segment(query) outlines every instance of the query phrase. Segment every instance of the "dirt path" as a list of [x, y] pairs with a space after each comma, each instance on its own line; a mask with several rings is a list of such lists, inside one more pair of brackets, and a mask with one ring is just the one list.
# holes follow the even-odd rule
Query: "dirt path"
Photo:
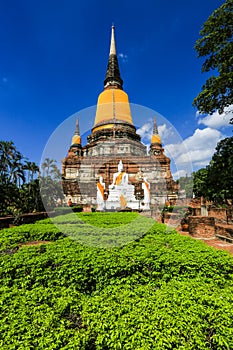
[[215, 238], [192, 237], [188, 232], [186, 232], [178, 230], [178, 231], [181, 235], [185, 235], [193, 238], [194, 239], [200, 240], [207, 244], [208, 245], [213, 247], [217, 249], [224, 250], [228, 251], [232, 256], [233, 254], [233, 244], [231, 243], [226, 242], [222, 240]]

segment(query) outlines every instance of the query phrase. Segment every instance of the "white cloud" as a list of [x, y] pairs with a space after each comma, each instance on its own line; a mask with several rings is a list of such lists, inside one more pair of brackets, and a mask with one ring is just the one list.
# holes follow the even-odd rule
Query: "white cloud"
[[[171, 159], [174, 170], [173, 177], [185, 176], [185, 174], [195, 171], [202, 167], [208, 165], [214, 153], [217, 144], [224, 136], [221, 131], [214, 128], [208, 127], [201, 129], [197, 128], [192, 135], [184, 140], [180, 138], [174, 138], [177, 140], [170, 144], [174, 130], [168, 125], [165, 123], [158, 126], [158, 131], [165, 150], [165, 155]], [[149, 145], [150, 145], [153, 127], [153, 122], [150, 118], [142, 127], [137, 130], [137, 133], [141, 136], [142, 140], [149, 150]]]
[[173, 174], [173, 179], [175, 179], [175, 180], [180, 178], [181, 177], [185, 177], [187, 175], [187, 171], [185, 170], [179, 170], [174, 173]]
[[[153, 123], [152, 119], [149, 119], [141, 128], [137, 129], [137, 133], [140, 135], [144, 142], [151, 142], [151, 138], [153, 130]], [[158, 132], [161, 139], [163, 143], [170, 139], [174, 134], [172, 127], [168, 127], [165, 123], [163, 124], [158, 126]]]
[[223, 110], [225, 111], [221, 114], [220, 114], [217, 112], [213, 113], [212, 115], [208, 115], [204, 117], [203, 117], [198, 111], [196, 115], [199, 119], [198, 122], [199, 125], [202, 124], [208, 127], [210, 127], [214, 129], [218, 129], [222, 127], [227, 127], [231, 126], [229, 124], [231, 118], [233, 118], [233, 105], [230, 105]]
[[173, 132], [172, 127], [168, 127], [165, 123], [163, 124], [158, 126], [158, 132], [161, 138], [162, 142], [166, 142], [166, 141], [171, 138], [170, 137], [174, 135], [174, 130]]
[[137, 129], [137, 135], [138, 133], [141, 137], [143, 141], [144, 142], [148, 142], [148, 141], [150, 142], [151, 141], [152, 131], [153, 129], [152, 120], [149, 120], [148, 122], [144, 124], [141, 128]]
[[205, 166], [208, 164], [215, 150], [217, 143], [224, 137], [220, 131], [208, 127], [202, 130], [200, 129], [196, 129], [193, 135], [189, 137], [182, 142], [175, 144], [169, 144], [165, 146], [165, 151], [168, 156], [173, 159], [178, 169], [188, 165], [190, 163], [192, 163], [193, 168], [197, 168]]
[[128, 55], [123, 53], [119, 53], [118, 56], [122, 61], [122, 62], [126, 63], [128, 60]]

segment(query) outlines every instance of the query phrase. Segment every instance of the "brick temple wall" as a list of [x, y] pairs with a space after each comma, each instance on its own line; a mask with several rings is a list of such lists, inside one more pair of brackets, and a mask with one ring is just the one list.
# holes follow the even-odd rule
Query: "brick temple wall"
[[96, 202], [96, 183], [99, 179], [100, 174], [102, 176], [107, 190], [113, 179], [113, 174], [118, 171], [118, 164], [120, 159], [123, 161], [124, 169], [128, 174], [130, 183], [135, 186], [135, 192], [137, 192], [137, 186], [141, 186], [142, 181], [139, 177], [140, 171], [150, 184], [151, 200], [151, 204], [164, 204], [168, 194], [176, 191], [177, 190], [175, 182], [173, 180], [170, 170], [170, 160], [163, 155], [157, 157], [157, 158], [148, 156], [142, 157], [135, 157], [131, 156], [118, 158], [100, 157], [88, 157], [81, 159], [71, 154], [63, 161], [63, 179], [62, 183], [64, 192], [66, 196], [71, 198], [74, 203], [86, 204], [88, 203], [94, 205]]
[[226, 238], [230, 238], [232, 241], [233, 244], [233, 225], [221, 224], [216, 224], [216, 236], [223, 239], [224, 237]]
[[189, 219], [189, 234], [194, 237], [198, 237], [213, 238], [215, 237], [215, 219], [212, 217], [194, 216], [190, 216]]
[[217, 221], [221, 221], [219, 222], [224, 221], [225, 223], [226, 219], [226, 209], [224, 208], [214, 208], [210, 207], [208, 211], [208, 215], [215, 218], [216, 220]]

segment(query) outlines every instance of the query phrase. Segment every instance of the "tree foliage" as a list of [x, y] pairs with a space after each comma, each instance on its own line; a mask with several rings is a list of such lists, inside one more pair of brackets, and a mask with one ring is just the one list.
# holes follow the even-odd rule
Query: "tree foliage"
[[34, 210], [42, 210], [43, 206], [40, 198], [39, 187], [39, 183], [37, 178], [39, 167], [33, 162], [28, 161], [17, 149], [12, 141], [0, 141], [0, 215], [3, 216], [9, 214], [13, 214], [21, 212], [30, 212]]
[[229, 137], [222, 140], [217, 144], [216, 150], [209, 165], [203, 169], [199, 169], [194, 175], [194, 191], [195, 195], [199, 197], [202, 196], [217, 203], [227, 203], [227, 199], [233, 200], [233, 137]]
[[194, 183], [193, 190], [196, 197], [208, 197], [208, 182], [207, 184], [208, 176], [208, 171], [207, 166], [206, 168], [202, 168], [195, 172], [194, 175]]
[[45, 158], [45, 159], [41, 166], [42, 171], [42, 175], [40, 178], [40, 191], [42, 199], [44, 205], [47, 210], [51, 210], [55, 208], [55, 207], [59, 204], [57, 203], [62, 201], [64, 196], [63, 189], [61, 183], [61, 174], [56, 164], [56, 160], [48, 158]]
[[12, 141], [0, 141], [0, 216], [4, 216], [10, 214], [17, 215], [21, 213], [26, 213], [34, 211], [40, 211], [44, 210], [44, 205], [48, 209], [54, 208], [57, 204], [58, 199], [62, 200], [64, 196], [61, 184], [61, 174], [56, 164], [56, 160], [46, 158], [41, 166], [42, 172], [41, 176], [38, 165], [34, 162], [28, 161], [17, 149]]
[[233, 199], [233, 137], [229, 137], [224, 139], [219, 142], [216, 148], [216, 151], [213, 156], [208, 169], [209, 182], [210, 182], [212, 190], [212, 199], [221, 202], [227, 202], [227, 199]]
[[5, 183], [6, 185], [11, 183], [20, 187], [21, 184], [25, 182], [25, 177], [24, 173], [23, 168], [22, 169], [24, 159], [22, 155], [16, 148], [13, 142], [11, 141], [0, 141], [0, 175], [1, 183]]
[[226, 0], [226, 2], [213, 12], [204, 24], [200, 32], [201, 37], [196, 41], [195, 48], [198, 53], [198, 57], [205, 57], [205, 60], [202, 66], [202, 72], [206, 72], [213, 71], [214, 74], [206, 80], [206, 83], [202, 86], [202, 90], [194, 100], [193, 105], [197, 107], [200, 112], [210, 114], [217, 110], [222, 113], [225, 107], [233, 104], [233, 24], [233, 0]]
[[183, 177], [180, 177], [177, 181], [177, 182], [179, 185], [179, 190], [181, 191], [185, 191], [186, 198], [192, 198], [193, 196], [193, 175], [189, 176]]

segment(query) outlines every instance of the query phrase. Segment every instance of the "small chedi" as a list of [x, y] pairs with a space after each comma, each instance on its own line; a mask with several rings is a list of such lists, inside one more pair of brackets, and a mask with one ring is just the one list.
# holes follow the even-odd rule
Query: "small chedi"
[[62, 182], [64, 193], [67, 199], [71, 199], [73, 203], [91, 205], [96, 205], [98, 210], [115, 210], [125, 208], [148, 210], [159, 204], [163, 204], [170, 198], [176, 198], [178, 190], [177, 186], [172, 177], [170, 169], [170, 159], [165, 156], [155, 119], [149, 152], [146, 147], [141, 141], [141, 137], [136, 131], [133, 121], [128, 96], [123, 90], [123, 81], [120, 75], [115, 43], [114, 26], [112, 27], [110, 51], [106, 75], [104, 82], [104, 91], [99, 95], [98, 99], [94, 124], [86, 144], [82, 145], [78, 119], [76, 123], [76, 128], [68, 154], [62, 161]]

